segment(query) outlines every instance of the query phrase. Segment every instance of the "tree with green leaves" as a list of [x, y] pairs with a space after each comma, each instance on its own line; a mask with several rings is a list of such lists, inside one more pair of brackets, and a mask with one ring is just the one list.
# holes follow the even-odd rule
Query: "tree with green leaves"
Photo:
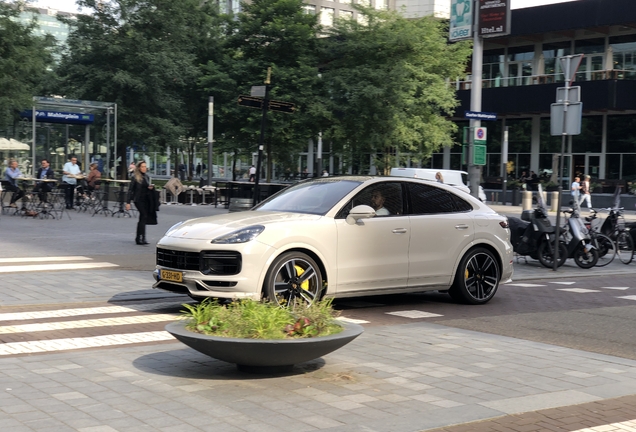
[[53, 61], [53, 55], [55, 44], [54, 38], [49, 35], [42, 37], [34, 36], [33, 31], [37, 25], [37, 21], [33, 21], [27, 25], [23, 25], [17, 20], [20, 9], [24, 7], [24, 1], [9, 3], [0, 2], [0, 90], [0, 127], [7, 125], [16, 119], [20, 111], [32, 105], [32, 96], [38, 93], [52, 73], [50, 67]]
[[[167, 147], [184, 148], [189, 141], [190, 151], [205, 129], [205, 123], [201, 118], [207, 104], [196, 88], [200, 73], [198, 63], [213, 54], [216, 38], [214, 21], [218, 15], [213, 2], [194, 0], [78, 0], [79, 5], [92, 12], [87, 15], [79, 15], [76, 20], [66, 20], [72, 29], [67, 41], [68, 49], [63, 55], [58, 71], [62, 81], [60, 92], [69, 98], [114, 102], [118, 104], [118, 134], [120, 146], [117, 154], [123, 154], [124, 146], [143, 145], [149, 150], [163, 150]], [[125, 172], [122, 161], [121, 172]]]
[[[330, 125], [325, 131], [325, 138], [332, 140], [337, 151], [350, 158], [347, 162], [363, 170], [368, 164], [368, 154], [384, 155], [396, 152], [413, 154], [424, 160], [443, 146], [452, 146], [452, 135], [456, 127], [448, 118], [457, 106], [454, 89], [446, 83], [446, 78], [461, 75], [465, 70], [471, 47], [469, 43], [447, 44], [447, 23], [432, 17], [408, 19], [393, 11], [382, 11], [356, 6], [364, 19], [356, 21], [351, 19], [339, 19], [323, 41], [322, 77], [327, 87], [329, 110], [332, 114]], [[375, 162], [380, 171], [396, 164], [392, 157], [378, 157]]]
[[269, 168], [266, 173], [269, 180], [272, 160], [281, 161], [283, 167], [292, 165], [294, 156], [307, 145], [308, 139], [315, 137], [320, 129], [315, 114], [319, 109], [316, 94], [320, 82], [317, 65], [317, 34], [319, 28], [316, 16], [304, 13], [302, 0], [257, 0], [243, 4], [244, 10], [233, 20], [229, 20], [226, 28], [225, 55], [222, 61], [210, 61], [203, 69], [202, 85], [206, 92], [215, 97], [215, 139], [218, 149], [238, 153], [256, 151], [260, 133], [261, 111], [238, 106], [237, 99], [240, 94], [250, 94], [251, 87], [264, 85], [268, 68], [272, 67], [270, 99], [295, 103], [297, 109], [294, 114], [268, 113], [265, 141]]

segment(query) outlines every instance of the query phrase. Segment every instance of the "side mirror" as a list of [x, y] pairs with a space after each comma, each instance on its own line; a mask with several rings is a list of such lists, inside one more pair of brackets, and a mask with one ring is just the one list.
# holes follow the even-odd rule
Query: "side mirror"
[[367, 205], [358, 205], [351, 210], [346, 218], [346, 222], [351, 225], [356, 224], [359, 220], [364, 219], [372, 218], [376, 216], [375, 210], [371, 207]]

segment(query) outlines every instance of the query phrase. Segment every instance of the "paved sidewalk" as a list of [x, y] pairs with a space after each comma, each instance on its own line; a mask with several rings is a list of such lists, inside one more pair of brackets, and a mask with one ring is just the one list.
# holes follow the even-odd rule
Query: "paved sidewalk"
[[[234, 366], [211, 359], [176, 342], [123, 348], [23, 356], [0, 359], [0, 379], [4, 386], [0, 398], [0, 420], [4, 430], [15, 432], [32, 431], [128, 432], [144, 430], [165, 431], [318, 431], [411, 432], [488, 419], [503, 422], [499, 417], [632, 395], [636, 392], [636, 361], [585, 352], [538, 343], [419, 322], [407, 325], [368, 327], [363, 335], [345, 347], [320, 359], [300, 365], [289, 375], [254, 375], [238, 372]], [[537, 430], [494, 427], [479, 430]]]

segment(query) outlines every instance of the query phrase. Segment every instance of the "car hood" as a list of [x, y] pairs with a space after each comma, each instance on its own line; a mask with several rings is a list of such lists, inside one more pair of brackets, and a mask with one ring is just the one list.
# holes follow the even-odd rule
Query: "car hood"
[[317, 220], [322, 216], [310, 214], [266, 211], [245, 211], [188, 220], [174, 229], [166, 233], [166, 237], [192, 239], [211, 240], [242, 228], [255, 225], [261, 225], [265, 226], [277, 224], [288, 224], [301, 221], [313, 221]]

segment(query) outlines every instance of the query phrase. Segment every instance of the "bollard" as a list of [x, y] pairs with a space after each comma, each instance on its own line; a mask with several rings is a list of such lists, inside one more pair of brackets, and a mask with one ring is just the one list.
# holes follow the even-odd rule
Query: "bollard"
[[523, 191], [522, 196], [522, 211], [529, 210], [533, 209], [532, 208], [532, 192], [530, 191]]
[[552, 191], [551, 194], [551, 210], [552, 212], [556, 212], [559, 211], [559, 206], [560, 208], [558, 201], [559, 192], [557, 191]]
[[517, 206], [520, 205], [520, 201], [519, 197], [520, 193], [520, 190], [516, 188], [515, 187], [512, 191], [512, 204], [513, 206]]

